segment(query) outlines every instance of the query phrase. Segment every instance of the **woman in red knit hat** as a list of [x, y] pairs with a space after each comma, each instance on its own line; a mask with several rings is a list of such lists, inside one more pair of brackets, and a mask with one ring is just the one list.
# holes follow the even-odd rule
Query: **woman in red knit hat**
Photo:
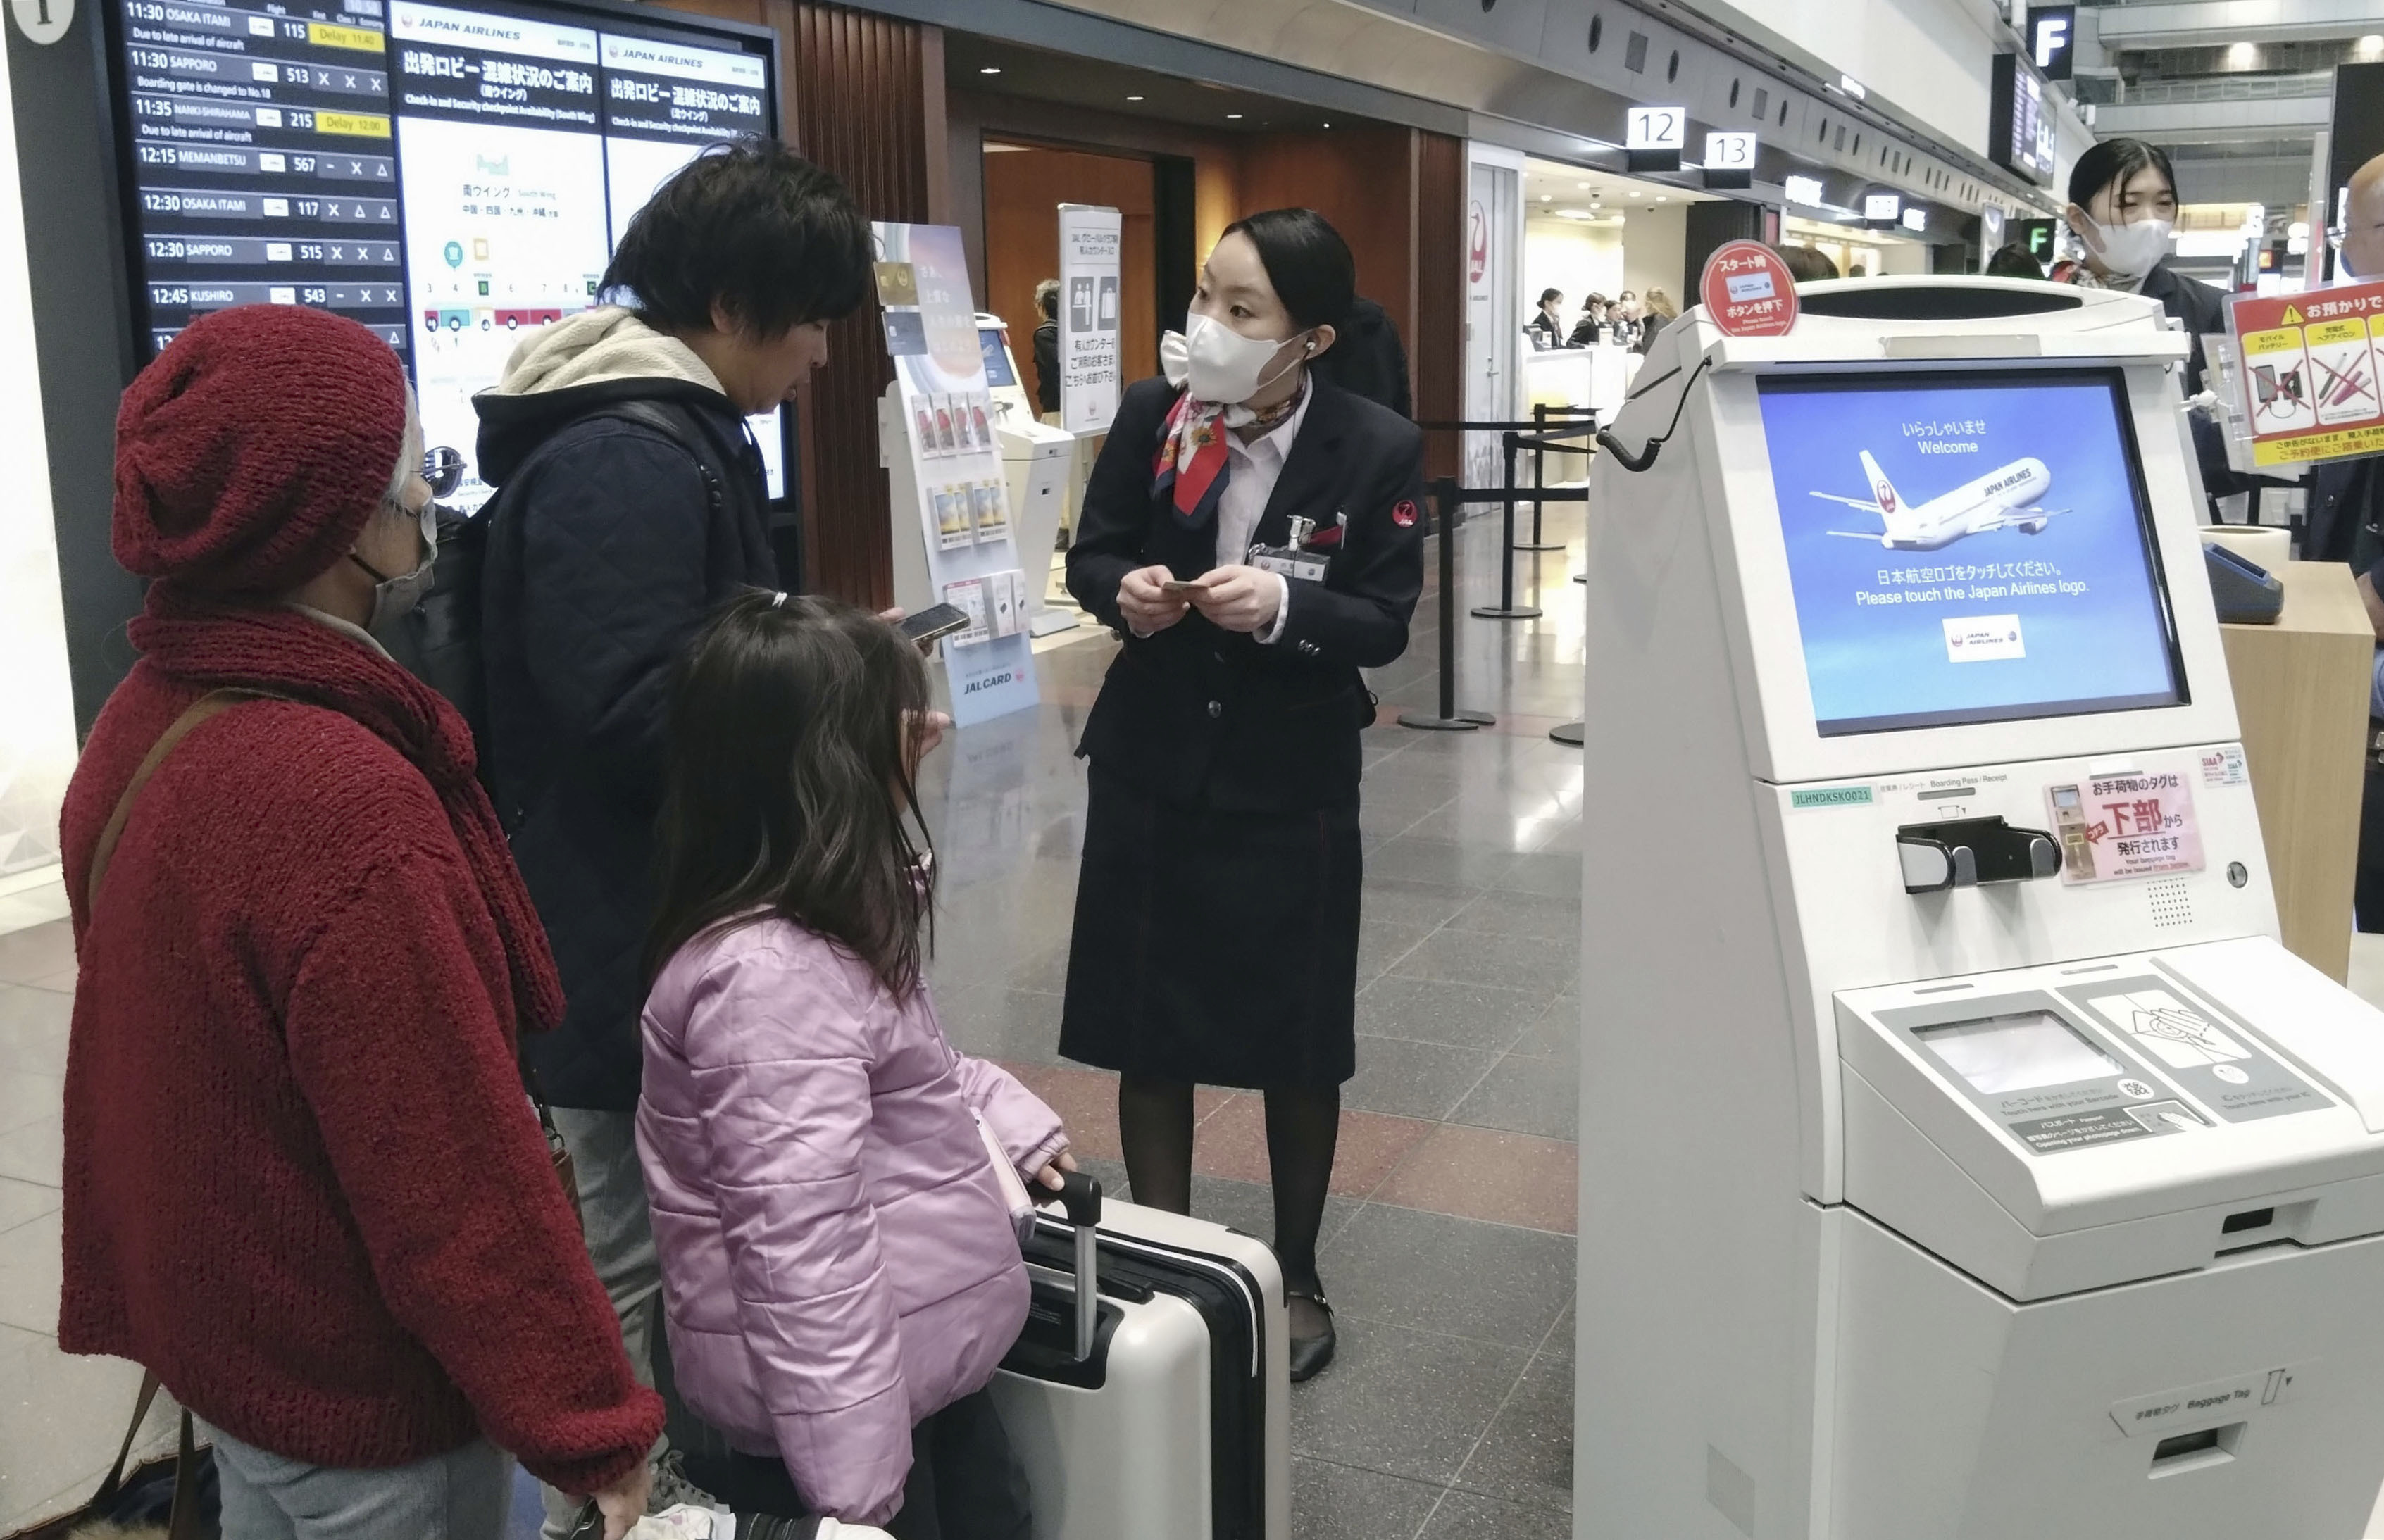
[[468, 729], [440, 696], [392, 663], [369, 632], [411, 603], [428, 578], [421, 435], [397, 357], [360, 325], [309, 309], [262, 306], [221, 312], [192, 324], [127, 390], [118, 417], [113, 546], [121, 564], [154, 583], [129, 636], [141, 657], [102, 711], [68, 789], [62, 826], [80, 965], [67, 1078], [62, 1344], [138, 1360], [214, 1430], [227, 1535], [317, 1540], [494, 1540], [506, 1521], [512, 1457], [559, 1489], [595, 1495], [615, 1537], [641, 1513], [662, 1404], [635, 1381], [518, 1077], [515, 1037], [559, 1020], [563, 1003], [546, 943], [476, 775]]

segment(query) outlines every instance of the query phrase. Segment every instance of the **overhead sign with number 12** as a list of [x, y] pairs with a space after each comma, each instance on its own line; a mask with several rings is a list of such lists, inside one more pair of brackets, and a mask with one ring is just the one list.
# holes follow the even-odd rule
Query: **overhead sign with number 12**
[[1626, 113], [1626, 146], [1628, 168], [1633, 172], [1679, 170], [1686, 136], [1687, 118], [1685, 109], [1678, 106], [1631, 106]]

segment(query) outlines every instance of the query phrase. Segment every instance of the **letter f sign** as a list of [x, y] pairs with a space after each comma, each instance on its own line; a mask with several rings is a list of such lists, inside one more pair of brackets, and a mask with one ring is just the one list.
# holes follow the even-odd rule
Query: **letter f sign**
[[2056, 56], [2067, 49], [2071, 19], [2066, 16], [2048, 16], [2039, 20], [2036, 32], [2035, 62], [2040, 69], [2049, 69]]

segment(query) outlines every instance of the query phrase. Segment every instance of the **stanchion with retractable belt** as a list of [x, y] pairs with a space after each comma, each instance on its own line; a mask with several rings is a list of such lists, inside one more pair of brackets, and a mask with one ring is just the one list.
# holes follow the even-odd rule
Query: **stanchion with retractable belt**
[[[1451, 534], [1456, 523], [1454, 510], [1466, 503], [1503, 503], [1510, 530], [1515, 504], [1529, 494], [1512, 487], [1496, 491], [1465, 491], [1450, 477], [1434, 481], [1431, 493], [1441, 535], [1440, 564], [1440, 680], [1438, 714], [1403, 713], [1400, 725], [1430, 730], [1462, 730], [1493, 724], [1496, 718], [1486, 714], [1465, 713], [1455, 710], [1455, 647], [1454, 613], [1456, 578]], [[1548, 501], [1587, 503], [1586, 487], [1561, 489], [1545, 494]], [[1505, 578], [1508, 597], [1511, 600], [1512, 566], [1510, 558]]]
[[[1595, 408], [1552, 405], [1537, 402], [1533, 405], [1533, 435], [1538, 441], [1532, 444], [1533, 488], [1546, 485], [1545, 455], [1547, 451], [1562, 447], [1557, 441], [1561, 438], [1596, 432], [1597, 414]], [[1543, 499], [1533, 498], [1530, 540], [1517, 542], [1514, 550], [1539, 553], [1565, 549], [1563, 541], [1545, 541], [1543, 527]], [[1560, 431], [1551, 433], [1551, 420]], [[1594, 444], [1586, 452], [1595, 453]]]
[[1400, 726], [1433, 731], [1470, 731], [1496, 722], [1491, 714], [1459, 711], [1455, 704], [1455, 541], [1456, 512], [1463, 501], [1459, 483], [1453, 477], [1435, 479], [1431, 488], [1432, 532], [1437, 536], [1439, 581], [1438, 710], [1436, 714], [1414, 711], [1400, 714]]
[[[1516, 604], [1514, 590], [1514, 556], [1520, 549], [1515, 539], [1515, 510], [1525, 495], [1516, 487], [1516, 459], [1519, 449], [1571, 448], [1569, 441], [1594, 436], [1597, 430], [1589, 427], [1545, 435], [1525, 436], [1511, 430], [1502, 434], [1505, 463], [1504, 485], [1497, 494], [1468, 492], [1466, 502], [1503, 501], [1501, 602], [1496, 605], [1477, 606], [1471, 611], [1474, 617], [1504, 620], [1538, 618], [1544, 612], [1536, 606]], [[1529, 494], [1533, 502], [1583, 502], [1587, 496], [1583, 489], [1546, 490], [1534, 487]]]

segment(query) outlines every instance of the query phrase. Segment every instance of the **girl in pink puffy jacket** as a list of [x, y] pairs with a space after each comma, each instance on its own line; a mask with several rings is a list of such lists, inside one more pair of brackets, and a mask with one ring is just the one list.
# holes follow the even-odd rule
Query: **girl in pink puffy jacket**
[[921, 964], [933, 885], [914, 838], [914, 768], [933, 732], [925, 667], [913, 647], [881, 619], [832, 601], [762, 593], [730, 602], [699, 637], [681, 672], [672, 710], [653, 984], [643, 1013], [644, 1078], [636, 1127], [664, 1276], [667, 1335], [680, 1396], [734, 1453], [708, 1461], [698, 1478], [730, 1507], [888, 1527], [901, 1540], [1024, 1540], [1029, 1529], [1024, 1482], [984, 1388], [1025, 1322], [1029, 1286], [988, 1136], [1022, 1177], [1056, 1187], [1069, 1161], [1060, 1119], [1002, 1069], [956, 1053], [938, 1026]]

